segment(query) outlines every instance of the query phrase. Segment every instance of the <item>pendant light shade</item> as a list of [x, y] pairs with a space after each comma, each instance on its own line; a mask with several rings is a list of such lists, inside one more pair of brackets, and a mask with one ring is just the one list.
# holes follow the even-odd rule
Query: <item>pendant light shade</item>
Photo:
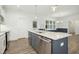
[[51, 6], [52, 11], [55, 12], [57, 8], [57, 5], [53, 6]]
[[37, 5], [35, 5], [35, 14], [34, 18], [37, 19], [38, 18], [37, 15]]

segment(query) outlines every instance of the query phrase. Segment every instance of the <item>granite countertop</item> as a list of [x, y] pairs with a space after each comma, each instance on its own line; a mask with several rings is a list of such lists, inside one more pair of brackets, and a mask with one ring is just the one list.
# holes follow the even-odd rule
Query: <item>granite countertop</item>
[[33, 31], [29, 31], [39, 35], [49, 38], [54, 40], [58, 40], [66, 37], [71, 36], [71, 34], [60, 32], [53, 32], [45, 31], [35, 30], [31, 30]]

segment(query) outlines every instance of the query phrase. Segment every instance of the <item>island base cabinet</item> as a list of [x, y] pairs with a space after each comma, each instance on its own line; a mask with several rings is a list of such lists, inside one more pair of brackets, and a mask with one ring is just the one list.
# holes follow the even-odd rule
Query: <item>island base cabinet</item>
[[32, 47], [38, 54], [40, 43], [40, 39], [39, 39], [37, 34], [32, 33]]
[[30, 32], [28, 32], [28, 37], [29, 35], [28, 39], [30, 40], [28, 40], [30, 45], [32, 45], [32, 33]]
[[30, 32], [28, 33], [29, 35], [28, 40], [29, 38], [29, 43], [36, 52], [38, 53], [39, 49], [40, 40], [38, 39], [38, 35], [34, 33]]
[[63, 39], [54, 40], [40, 35], [30, 32], [29, 33], [29, 42], [33, 49], [39, 54], [68, 54], [68, 37], [62, 38]]
[[51, 45], [52, 51], [51, 49], [53, 55], [54, 54], [68, 54], [68, 37], [65, 38], [57, 40], [53, 40], [52, 43], [52, 47]]

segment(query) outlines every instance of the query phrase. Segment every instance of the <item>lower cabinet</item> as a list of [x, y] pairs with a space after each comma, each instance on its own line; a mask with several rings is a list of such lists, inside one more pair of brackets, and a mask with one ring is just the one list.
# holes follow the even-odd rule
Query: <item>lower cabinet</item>
[[6, 39], [5, 34], [4, 34], [0, 36], [0, 54], [3, 54], [6, 48]]
[[30, 40], [28, 40], [30, 45], [32, 45], [32, 33], [30, 32], [28, 32], [28, 37], [29, 35], [28, 39]]
[[34, 48], [37, 53], [38, 53], [40, 44], [40, 39], [39, 39], [37, 34], [33, 34], [32, 37], [32, 47]]
[[46, 38], [42, 37], [41, 36], [31, 32], [29, 32], [29, 42], [32, 47], [37, 53], [42, 54], [47, 54], [51, 53], [51, 40]]
[[50, 39], [43, 36], [38, 35], [34, 33], [30, 32], [29, 39], [30, 37], [29, 42], [34, 50], [38, 53], [41, 54], [67, 54], [68, 52], [68, 37], [57, 40]]
[[51, 46], [51, 47], [52, 51], [51, 49], [52, 54], [68, 54], [68, 37], [65, 38], [57, 40], [53, 40]]

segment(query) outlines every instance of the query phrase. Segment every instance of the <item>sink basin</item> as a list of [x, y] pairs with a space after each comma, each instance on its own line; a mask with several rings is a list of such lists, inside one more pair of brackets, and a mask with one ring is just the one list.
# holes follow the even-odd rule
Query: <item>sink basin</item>
[[34, 32], [40, 33], [44, 33], [44, 31], [39, 30], [37, 31]]
[[44, 33], [42, 32], [37, 32], [40, 33]]

